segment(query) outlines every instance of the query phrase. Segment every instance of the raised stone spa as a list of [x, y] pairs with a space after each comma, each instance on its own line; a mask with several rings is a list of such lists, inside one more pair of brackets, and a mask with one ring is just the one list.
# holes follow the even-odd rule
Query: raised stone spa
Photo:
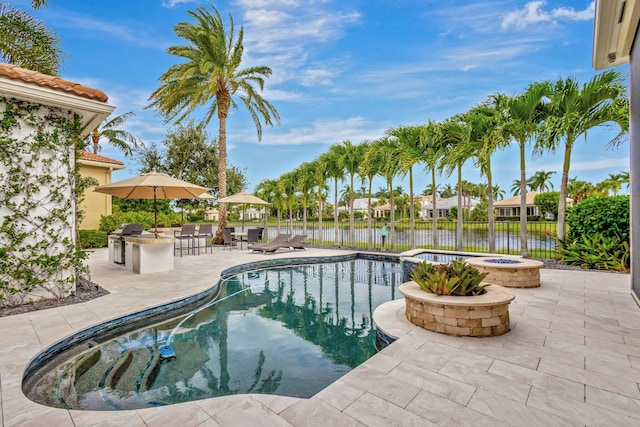
[[518, 288], [532, 288], [540, 286], [540, 269], [544, 263], [535, 260], [520, 258], [472, 257], [465, 260], [469, 265], [476, 267], [479, 271], [488, 273], [485, 282], [491, 283], [505, 287]]

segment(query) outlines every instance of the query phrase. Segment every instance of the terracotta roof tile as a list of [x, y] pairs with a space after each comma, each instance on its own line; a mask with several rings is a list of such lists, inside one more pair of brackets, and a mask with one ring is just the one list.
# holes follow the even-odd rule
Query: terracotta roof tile
[[122, 165], [125, 164], [117, 160], [102, 156], [83, 150], [79, 150], [81, 160], [90, 161], [113, 164]]
[[14, 80], [18, 80], [29, 84], [33, 84], [50, 88], [54, 90], [65, 92], [90, 99], [105, 102], [108, 100], [108, 96], [100, 90], [90, 88], [83, 86], [78, 83], [71, 82], [57, 77], [44, 74], [34, 71], [25, 69], [12, 65], [4, 63], [0, 63], [0, 77], [3, 77]]

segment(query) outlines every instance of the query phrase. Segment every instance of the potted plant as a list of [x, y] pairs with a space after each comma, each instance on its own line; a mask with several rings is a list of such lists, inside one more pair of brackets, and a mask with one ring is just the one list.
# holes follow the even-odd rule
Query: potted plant
[[411, 281], [404, 283], [400, 286], [400, 291], [405, 297], [407, 319], [414, 324], [432, 331], [458, 336], [498, 336], [510, 331], [508, 306], [515, 296], [503, 287], [482, 282], [488, 273], [480, 273], [478, 269], [461, 261], [453, 261], [448, 264], [440, 264], [436, 265], [426, 262], [419, 263], [412, 272]]

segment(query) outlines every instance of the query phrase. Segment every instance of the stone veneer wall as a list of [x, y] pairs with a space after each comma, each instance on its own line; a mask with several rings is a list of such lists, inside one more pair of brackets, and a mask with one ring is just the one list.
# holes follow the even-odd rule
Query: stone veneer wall
[[498, 336], [510, 331], [509, 304], [514, 298], [513, 294], [498, 286], [491, 285], [487, 287], [487, 294], [479, 296], [466, 297], [462, 296], [438, 296], [424, 292], [413, 282], [406, 282], [399, 288], [405, 297], [407, 319], [414, 324], [428, 330], [455, 336], [470, 336], [479, 337]]
[[475, 259], [467, 259], [466, 262], [476, 268], [482, 273], [486, 272], [489, 274], [483, 279], [487, 282], [501, 286], [516, 288], [534, 288], [540, 286], [540, 269], [544, 264], [539, 261], [524, 259], [519, 260], [517, 264], [507, 264], [491, 263], [482, 261], [487, 258], [477, 258]]
[[485, 272], [489, 273], [485, 279], [487, 281], [504, 287], [523, 288], [532, 288], [540, 286], [540, 279], [539, 268], [529, 268], [507, 269], [497, 268], [493, 267], [487, 268], [480, 266], [475, 266], [481, 273]]

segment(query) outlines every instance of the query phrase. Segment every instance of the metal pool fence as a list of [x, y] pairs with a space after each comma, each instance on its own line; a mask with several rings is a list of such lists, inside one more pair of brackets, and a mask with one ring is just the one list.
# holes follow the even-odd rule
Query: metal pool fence
[[[307, 223], [306, 232], [301, 221], [294, 221], [291, 227], [288, 221], [281, 221], [280, 227], [270, 222], [267, 233], [268, 239], [273, 239], [278, 233], [307, 234], [310, 244], [320, 245], [320, 233], [322, 237], [322, 246], [354, 247], [367, 248], [368, 229], [366, 221], [357, 221], [355, 225], [353, 245], [350, 241], [349, 221], [340, 222], [338, 226], [337, 239], [333, 221], [323, 221], [322, 234], [317, 221]], [[537, 258], [551, 258], [556, 252], [556, 222], [527, 222], [527, 244], [530, 256]], [[508, 254], [520, 254], [520, 222], [499, 222], [495, 223], [496, 236], [495, 240], [496, 252]], [[489, 253], [488, 222], [465, 222], [462, 237], [463, 246], [462, 250]], [[456, 250], [457, 233], [456, 222], [438, 222], [437, 232], [438, 248], [444, 250]], [[415, 226], [415, 247], [428, 249], [433, 248], [433, 231], [430, 223], [417, 222]], [[394, 250], [401, 251], [410, 249], [410, 233], [408, 223], [400, 222], [395, 225], [395, 239]], [[373, 226], [372, 249], [381, 249], [380, 229], [383, 223], [375, 223]], [[385, 249], [390, 249], [391, 236], [386, 239]], [[245, 223], [245, 227], [253, 227]]]

